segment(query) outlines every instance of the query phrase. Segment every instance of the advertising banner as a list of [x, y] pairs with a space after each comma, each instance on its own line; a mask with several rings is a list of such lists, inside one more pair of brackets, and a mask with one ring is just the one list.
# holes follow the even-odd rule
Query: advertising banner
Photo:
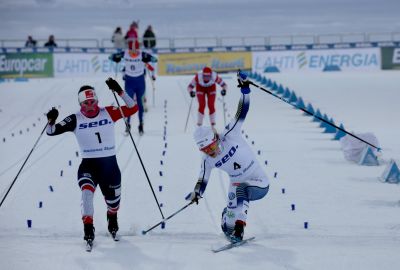
[[253, 52], [252, 71], [261, 73], [270, 71], [281, 72], [318, 72], [334, 70], [339, 71], [355, 71], [380, 70], [381, 66], [380, 48], [360, 48], [356, 49], [342, 49], [320, 50], [277, 51]]
[[50, 53], [8, 53], [4, 54], [0, 54], [0, 78], [8, 78], [25, 77], [30, 78], [49, 77], [53, 77], [53, 55]]
[[166, 54], [160, 54], [158, 61], [158, 69], [159, 75], [176, 75], [193, 74], [206, 66], [208, 66], [218, 72], [236, 71], [239, 69], [251, 69], [251, 52], [206, 52], [204, 53], [188, 53]]
[[392, 69], [400, 69], [400, 48], [388, 47], [383, 47], [382, 49], [381, 47], [382, 59], [382, 68], [383, 70]]
[[[64, 77], [93, 76], [114, 76], [117, 65], [113, 62], [108, 59], [109, 54], [91, 53], [85, 53], [87, 54], [79, 53], [61, 53], [57, 54], [54, 54], [54, 77]], [[118, 68], [121, 69], [122, 64], [120, 61]]]

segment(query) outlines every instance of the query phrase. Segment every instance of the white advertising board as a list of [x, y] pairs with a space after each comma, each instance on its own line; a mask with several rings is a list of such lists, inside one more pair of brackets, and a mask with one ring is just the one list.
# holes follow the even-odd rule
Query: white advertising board
[[252, 55], [252, 72], [264, 73], [267, 68], [275, 67], [281, 72], [321, 72], [328, 67], [338, 67], [340, 71], [355, 71], [376, 70], [380, 70], [381, 64], [381, 56], [379, 48], [361, 48], [357, 49], [342, 49], [320, 50], [306, 50], [284, 51], [274, 51], [254, 52]]
[[113, 62], [108, 59], [109, 54], [102, 54], [98, 53], [93, 54], [89, 53], [58, 53], [60, 54], [55, 53], [53, 58], [54, 64], [54, 77], [79, 77], [83, 76], [87, 77], [94, 76], [114, 76], [116, 67], [116, 63]]

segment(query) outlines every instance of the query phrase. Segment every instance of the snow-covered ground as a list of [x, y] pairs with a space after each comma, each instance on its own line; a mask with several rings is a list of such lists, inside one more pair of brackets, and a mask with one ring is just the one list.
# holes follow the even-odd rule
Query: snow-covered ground
[[[157, 223], [161, 217], [130, 139], [122, 135], [124, 123], [119, 123], [116, 128], [118, 162], [122, 173], [122, 198], [119, 218], [122, 240], [116, 244], [107, 235], [105, 207], [100, 191], [95, 192], [95, 216], [96, 238], [93, 253], [84, 252], [83, 231], [80, 216], [80, 193], [76, 180], [76, 173], [80, 160], [76, 155], [78, 148], [73, 133], [54, 137], [43, 136], [0, 210], [0, 269], [214, 269], [218, 268], [233, 269], [397, 269], [400, 265], [397, 258], [400, 251], [400, 194], [398, 185], [382, 183], [378, 180], [390, 158], [400, 161], [400, 130], [397, 125], [400, 114], [398, 103], [400, 79], [397, 72], [377, 72], [372, 73], [282, 74], [267, 75], [291, 89], [352, 132], [373, 132], [378, 138], [383, 149], [380, 166], [364, 167], [346, 161], [340, 149], [340, 144], [299, 111], [271, 96], [254, 88], [252, 92], [250, 110], [244, 126], [244, 133], [253, 147], [271, 180], [270, 192], [266, 198], [251, 204], [245, 236], [257, 236], [255, 241], [243, 247], [217, 254], [211, 253], [211, 247], [225, 242], [220, 230], [220, 214], [226, 202], [227, 175], [214, 170], [204, 198], [198, 205], [191, 206], [167, 222], [165, 230], [158, 228], [144, 237], [140, 232]], [[166, 217], [187, 203], [183, 198], [193, 188], [198, 176], [200, 154], [192, 140], [197, 104], [193, 103], [188, 129], [185, 134], [184, 128], [190, 101], [186, 88], [191, 76], [159, 77], [156, 83], [155, 107], [151, 106], [152, 92], [148, 90], [149, 110], [145, 117], [145, 135], [140, 138], [134, 128], [133, 136]], [[45, 113], [52, 106], [59, 106], [60, 119], [77, 110], [77, 89], [83, 84], [93, 84], [97, 90], [101, 105], [112, 104], [113, 98], [102, 78], [78, 79], [38, 79], [27, 82], [9, 82], [0, 84], [0, 191], [1, 198], [14, 178], [45, 124]], [[239, 96], [234, 74], [223, 74], [230, 90], [225, 98], [229, 116], [234, 115]], [[222, 104], [220, 98], [217, 102], [217, 119], [219, 131], [223, 126]], [[28, 229], [26, 222], [32, 219], [32, 228]], [[308, 222], [309, 228], [304, 230], [304, 222]], [[163, 137], [165, 127], [167, 133], [165, 142]], [[296, 211], [290, 210], [293, 203]]]

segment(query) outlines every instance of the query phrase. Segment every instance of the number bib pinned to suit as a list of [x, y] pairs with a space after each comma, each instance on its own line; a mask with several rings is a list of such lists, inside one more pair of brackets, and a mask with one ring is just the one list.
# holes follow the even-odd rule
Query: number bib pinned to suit
[[124, 55], [125, 67], [125, 73], [127, 76], [134, 77], [138, 77], [142, 75], [144, 75], [145, 65], [143, 61], [142, 60], [142, 54], [138, 53], [133, 56], [127, 51], [126, 50]]
[[110, 116], [105, 108], [101, 108], [98, 115], [93, 118], [88, 118], [84, 116], [81, 112], [76, 113], [77, 123], [76, 129], [74, 131], [77, 140], [80, 147], [81, 154], [82, 158], [92, 158], [105, 157], [112, 156], [116, 154], [115, 148], [115, 144], [114, 123]]

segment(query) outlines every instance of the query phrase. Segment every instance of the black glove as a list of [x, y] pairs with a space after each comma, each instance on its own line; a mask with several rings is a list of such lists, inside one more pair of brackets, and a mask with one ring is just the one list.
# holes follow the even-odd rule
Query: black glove
[[249, 82], [247, 74], [239, 70], [237, 73], [238, 87], [243, 88], [249, 88], [250, 82]]
[[194, 98], [196, 95], [195, 91], [190, 91], [190, 97]]
[[224, 96], [226, 95], [226, 90], [224, 89], [221, 90], [221, 95]]
[[198, 192], [194, 191], [192, 191], [192, 192], [188, 194], [185, 198], [185, 200], [191, 201], [196, 203], [197, 204], [198, 204], [198, 200], [201, 198], [202, 198]]
[[117, 63], [119, 63], [122, 59], [122, 57], [121, 56], [117, 54], [114, 54], [110, 56], [109, 59], [114, 62]]
[[250, 81], [243, 81], [239, 79], [238, 80], [238, 87], [243, 88], [249, 88], [250, 83], [248, 82]]
[[48, 121], [49, 125], [54, 125], [57, 118], [59, 114], [58, 110], [54, 107], [52, 107], [52, 109], [46, 114]]
[[154, 82], [156, 79], [157, 78], [153, 75], [152, 74], [151, 78]]
[[123, 90], [116, 80], [112, 79], [113, 78], [108, 78], [106, 81], [107, 86], [108, 84], [109, 89], [113, 90], [113, 91], [117, 92], [118, 95], [122, 94]]

